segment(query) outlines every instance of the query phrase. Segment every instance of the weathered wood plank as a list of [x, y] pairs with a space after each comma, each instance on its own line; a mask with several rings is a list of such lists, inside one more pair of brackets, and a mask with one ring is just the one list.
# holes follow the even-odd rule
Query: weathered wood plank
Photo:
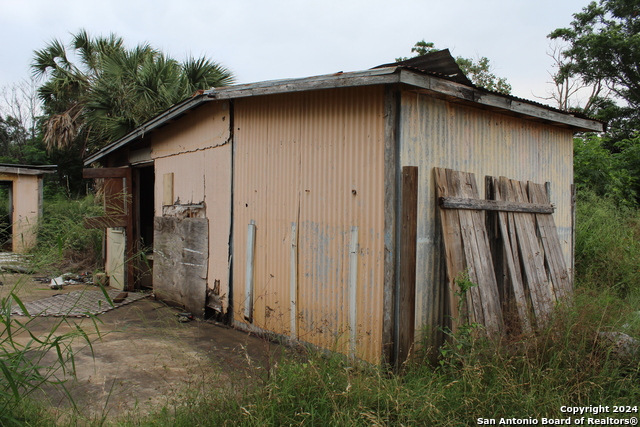
[[[544, 266], [544, 262], [541, 249], [538, 243], [536, 232], [534, 219], [532, 215], [523, 213], [514, 213], [514, 220], [517, 234], [518, 246], [522, 255], [522, 264], [526, 281], [531, 299], [538, 326], [544, 324], [550, 313], [552, 307], [552, 303], [550, 295], [550, 286]], [[506, 177], [505, 188], [510, 188], [510, 193], [511, 199], [520, 202], [528, 202], [525, 189], [520, 184], [527, 185], [518, 181], [509, 180]]]
[[88, 229], [99, 229], [119, 227], [127, 227], [127, 215], [109, 215], [111, 216], [92, 217], [88, 217], [84, 219], [84, 227]]
[[[478, 284], [477, 260], [479, 256], [477, 253], [477, 244], [473, 242], [474, 238], [473, 230], [473, 219], [470, 211], [458, 210], [458, 216], [460, 232], [462, 239], [462, 246], [465, 269], [457, 273], [455, 279], [461, 280], [466, 272], [468, 279], [474, 284]], [[475, 323], [485, 324], [484, 311], [482, 307], [482, 298], [478, 286], [473, 286], [466, 293], [469, 317], [473, 318]], [[448, 189], [457, 197], [462, 196], [463, 188], [466, 182], [466, 175], [450, 169], [446, 169]]]
[[399, 323], [399, 347], [397, 364], [400, 364], [407, 360], [415, 338], [415, 315], [416, 273], [417, 235], [418, 189], [418, 167], [406, 166], [402, 170], [402, 205], [400, 214], [401, 224], [400, 240], [399, 291], [400, 304]]
[[[556, 299], [561, 300], [572, 294], [572, 284], [564, 259], [560, 242], [552, 215], [536, 214], [535, 216], [539, 234], [544, 250], [546, 263], [548, 267], [554, 290]], [[530, 199], [535, 202], [546, 202], [548, 198], [543, 184], [537, 184], [530, 182], [528, 184]]]
[[[449, 305], [448, 309], [452, 320], [451, 331], [456, 332], [459, 325], [467, 321], [467, 317], [462, 314], [466, 312], [466, 301], [460, 301], [459, 294], [459, 289], [455, 282], [458, 275], [465, 271], [464, 254], [462, 246], [462, 238], [460, 232], [458, 210], [447, 210], [439, 209], [442, 230], [445, 256], [448, 298]], [[436, 192], [439, 197], [445, 197], [450, 195], [449, 187], [447, 181], [446, 170], [441, 168], [434, 168], [434, 175], [436, 186]], [[470, 321], [475, 323], [475, 317], [470, 319]]]
[[[483, 313], [484, 325], [490, 335], [495, 336], [503, 331], [503, 321], [499, 295], [486, 228], [486, 224], [483, 212], [479, 210], [468, 211], [471, 222], [470, 234], [463, 234], [463, 243], [466, 248], [470, 243], [476, 275], [476, 281], [471, 280], [478, 285], [471, 290], [477, 288], [480, 296], [479, 304]], [[460, 196], [478, 199], [478, 190], [474, 174], [470, 173], [461, 173], [461, 179]], [[464, 240], [466, 235], [469, 240]], [[466, 264], [470, 264], [468, 258]]]
[[444, 209], [458, 209], [481, 210], [512, 212], [539, 213], [554, 213], [554, 208], [551, 204], [535, 203], [517, 203], [508, 201], [458, 198], [452, 197], [443, 197], [439, 199], [440, 207]]
[[87, 179], [104, 178], [123, 178], [127, 176], [127, 172], [128, 168], [84, 168], [83, 171], [83, 178]]
[[[517, 240], [515, 232], [515, 223], [513, 217], [513, 213], [498, 212], [498, 224], [502, 238], [504, 258], [508, 276], [508, 281], [510, 285], [518, 318], [519, 324], [523, 332], [527, 333], [532, 331], [532, 321], [530, 317], [520, 264], [520, 260], [518, 255]], [[496, 178], [494, 180], [494, 195], [497, 200], [501, 200], [504, 197], [501, 192]]]

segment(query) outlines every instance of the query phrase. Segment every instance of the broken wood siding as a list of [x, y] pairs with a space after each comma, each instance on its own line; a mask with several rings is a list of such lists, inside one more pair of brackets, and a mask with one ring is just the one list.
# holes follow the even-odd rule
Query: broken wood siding
[[[197, 216], [208, 219], [208, 275], [206, 280], [208, 289], [218, 291], [224, 310], [228, 308], [229, 284], [229, 236], [231, 224], [231, 155], [229, 102], [225, 101], [216, 102], [212, 101], [191, 112], [178, 121], [168, 125], [160, 131], [153, 134], [151, 148], [151, 155], [154, 160], [155, 172], [155, 204], [154, 209], [156, 217], [163, 215], [163, 198], [165, 191], [165, 175], [172, 174], [171, 185], [171, 205], [176, 205], [174, 209], [164, 209], [167, 214], [184, 210], [184, 205], [196, 205]], [[203, 295], [201, 303], [204, 309], [205, 299]]]
[[433, 167], [447, 168], [474, 173], [478, 179], [478, 193], [482, 199], [485, 193], [484, 180], [485, 175], [503, 176], [522, 181], [551, 182], [551, 203], [557, 207], [554, 216], [566, 265], [571, 265], [572, 250], [571, 243], [571, 198], [573, 142], [573, 131], [435, 99], [427, 95], [408, 91], [402, 93], [400, 127], [400, 166], [419, 166], [419, 178], [416, 319], [416, 331], [433, 331], [426, 342], [436, 343], [443, 338], [437, 331], [446, 303], [443, 292], [446, 276], [442, 239], [437, 211]]
[[[307, 92], [239, 99], [235, 101], [234, 208], [233, 248], [234, 312], [235, 323], [240, 326], [271, 331], [322, 347], [353, 355], [375, 363], [380, 361], [382, 346], [384, 235], [384, 91], [381, 86]], [[253, 252], [247, 250], [249, 229], [251, 221], [255, 221], [255, 243]], [[253, 257], [253, 266], [247, 267], [247, 253]], [[246, 274], [252, 267], [254, 276], [248, 280]], [[252, 292], [246, 292], [246, 285], [253, 286]]]

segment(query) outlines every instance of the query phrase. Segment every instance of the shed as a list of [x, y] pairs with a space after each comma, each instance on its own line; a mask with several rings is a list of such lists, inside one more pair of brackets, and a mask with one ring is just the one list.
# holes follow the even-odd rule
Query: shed
[[85, 176], [107, 178], [115, 190], [133, 198], [122, 197], [113, 216], [92, 222], [108, 226], [107, 259], [113, 285], [132, 289], [139, 286], [134, 260], [138, 251], [148, 251], [155, 294], [198, 315], [216, 313], [238, 328], [271, 333], [341, 352], [372, 362], [403, 360], [414, 341], [436, 345], [444, 339], [439, 331], [447, 323], [449, 294], [434, 167], [474, 173], [478, 178], [478, 194], [485, 194], [485, 175], [547, 184], [563, 262], [571, 267], [573, 252], [573, 133], [604, 130], [601, 122], [522, 99], [477, 88], [464, 76], [447, 50], [423, 57], [364, 71], [237, 85], [200, 92], [87, 158], [85, 164], [103, 163], [104, 169], [86, 169]]
[[56, 166], [42, 166], [7, 164], [0, 164], [0, 186], [7, 194], [6, 218], [0, 219], [2, 230], [4, 248], [19, 253], [25, 252], [36, 243], [36, 230], [38, 219], [42, 214], [43, 200], [43, 178], [45, 174], [55, 173]]

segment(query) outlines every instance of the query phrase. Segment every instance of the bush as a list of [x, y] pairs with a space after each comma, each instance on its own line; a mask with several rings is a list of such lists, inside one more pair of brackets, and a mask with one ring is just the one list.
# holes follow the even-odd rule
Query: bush
[[614, 289], [623, 297], [640, 293], [640, 214], [638, 210], [618, 205], [617, 200], [611, 197], [598, 196], [595, 192], [588, 190], [580, 190], [578, 194], [576, 217], [576, 245], [575, 254], [576, 278], [579, 286], [594, 286]]
[[93, 196], [90, 195], [78, 200], [69, 199], [62, 196], [57, 196], [49, 200], [45, 200], [43, 217], [39, 221], [37, 245], [32, 252], [35, 262], [35, 269], [57, 275], [63, 269], [83, 270], [93, 270], [101, 261], [103, 230], [99, 229], [85, 229], [84, 224], [84, 218], [103, 215], [103, 208], [95, 204]]

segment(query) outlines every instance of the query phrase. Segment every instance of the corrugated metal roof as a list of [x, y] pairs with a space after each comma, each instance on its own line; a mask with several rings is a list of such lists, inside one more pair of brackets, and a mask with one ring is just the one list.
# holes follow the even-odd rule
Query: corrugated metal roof
[[448, 49], [445, 49], [424, 55], [397, 62], [380, 65], [373, 68], [374, 69], [389, 67], [394, 67], [392, 66], [407, 68], [416, 70], [462, 84], [473, 87], [476, 87], [467, 77], [458, 65]]
[[[567, 112], [533, 101], [475, 87], [459, 68], [449, 51], [444, 50], [397, 63], [384, 64], [369, 70], [345, 73], [338, 73], [310, 77], [268, 81], [255, 83], [235, 85], [207, 90], [178, 104], [145, 123], [124, 137], [107, 146], [85, 159], [85, 166], [96, 161], [127, 144], [143, 137], [146, 133], [163, 126], [207, 101], [226, 99], [344, 87], [404, 83], [437, 92], [442, 91], [444, 95], [460, 99], [465, 102], [477, 103], [497, 110], [504, 109], [515, 115], [534, 117], [552, 123], [557, 123], [569, 126], [578, 131], [595, 131], [599, 126], [592, 122], [602, 122], [579, 113]], [[425, 76], [440, 81], [445, 80], [462, 86], [445, 88], [441, 85], [411, 77], [411, 73], [415, 76]], [[460, 89], [468, 86], [466, 92]]]

